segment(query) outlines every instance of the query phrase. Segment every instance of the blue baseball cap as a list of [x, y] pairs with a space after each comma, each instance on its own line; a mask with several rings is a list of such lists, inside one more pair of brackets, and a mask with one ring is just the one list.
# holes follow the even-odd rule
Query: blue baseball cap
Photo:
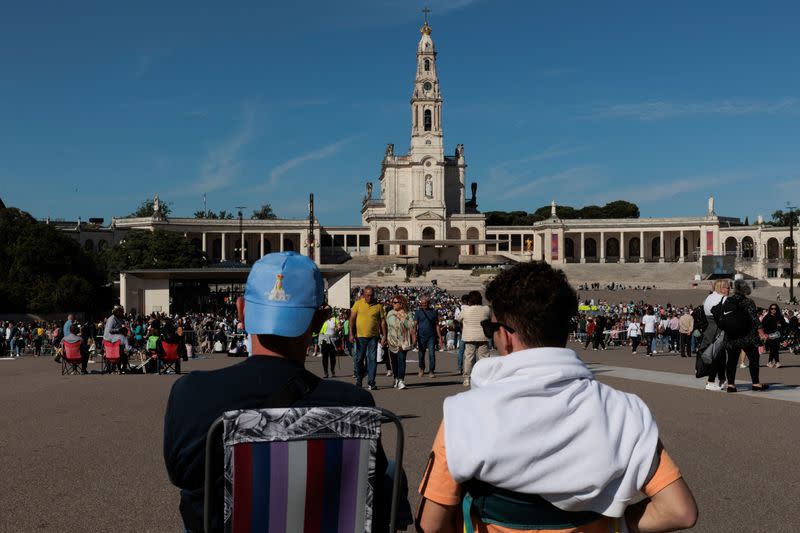
[[322, 275], [316, 264], [310, 259], [295, 252], [281, 252], [265, 255], [254, 264], [249, 274], [244, 292], [245, 306], [245, 328], [249, 334], [267, 334], [288, 337], [296, 337], [302, 335], [308, 328], [315, 312], [324, 302], [324, 287]]

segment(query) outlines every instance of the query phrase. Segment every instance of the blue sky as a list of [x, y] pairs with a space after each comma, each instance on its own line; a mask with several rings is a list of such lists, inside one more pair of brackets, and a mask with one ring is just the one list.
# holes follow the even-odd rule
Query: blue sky
[[386, 142], [403, 153], [409, 144], [411, 95], [422, 6], [429, 4], [441, 84], [446, 152], [465, 144], [469, 181], [477, 180], [480, 209], [531, 210], [551, 202], [580, 206], [623, 198], [638, 203], [644, 216], [703, 215], [708, 194], [715, 194], [718, 214], [753, 218], [797, 201], [800, 182], [800, 71], [797, 67], [799, 5], [795, 2], [690, 2], [479, 0], [360, 0], [223, 3], [198, 0], [190, 2], [19, 2], [5, 5], [0, 22], [0, 198], [39, 217], [122, 216], [155, 192], [181, 216], [201, 208], [204, 191], [213, 210], [270, 203], [281, 217], [303, 217], [308, 193], [314, 191], [322, 224], [357, 224], [365, 181], [377, 181]]

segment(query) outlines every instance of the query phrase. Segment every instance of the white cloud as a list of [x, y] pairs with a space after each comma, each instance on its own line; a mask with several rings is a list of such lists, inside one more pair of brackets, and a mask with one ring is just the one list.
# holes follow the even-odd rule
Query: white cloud
[[277, 184], [281, 176], [293, 169], [307, 162], [324, 159], [333, 156], [342, 150], [346, 144], [352, 141], [353, 137], [349, 137], [327, 145], [315, 150], [300, 155], [290, 159], [272, 169], [269, 174], [269, 185], [273, 186]]
[[604, 191], [598, 194], [587, 197], [585, 202], [601, 205], [621, 198], [633, 203], [647, 203], [664, 200], [684, 193], [698, 191], [718, 185], [729, 185], [741, 179], [739, 176], [721, 175], [719, 176], [706, 176], [682, 178], [671, 180], [650, 180], [646, 179], [636, 180], [625, 188]]
[[253, 105], [245, 105], [242, 112], [241, 124], [234, 134], [211, 148], [205, 157], [200, 170], [201, 178], [191, 186], [195, 192], [205, 193], [213, 191], [229, 185], [241, 169], [240, 155], [243, 148], [252, 140], [255, 131], [256, 113]]
[[649, 121], [666, 119], [691, 115], [720, 115], [735, 116], [761, 114], [773, 114], [794, 108], [796, 103], [794, 99], [786, 99], [773, 102], [750, 100], [727, 100], [693, 103], [681, 103], [658, 101], [617, 104], [597, 108], [578, 118], [587, 119], [593, 119], [616, 118]]
[[565, 189], [575, 187], [578, 183], [582, 183], [588, 180], [594, 180], [598, 179], [598, 169], [594, 166], [583, 166], [579, 167], [574, 167], [554, 174], [543, 176], [527, 181], [523, 184], [513, 188], [509, 189], [498, 198], [505, 200], [518, 197], [535, 191], [535, 189], [546, 184], [556, 182], [563, 182]]
[[505, 161], [495, 165], [489, 169], [489, 175], [490, 181], [512, 183], [519, 181], [532, 172], [533, 169], [526, 165], [533, 162], [561, 157], [579, 151], [581, 148], [569, 146], [565, 143], [559, 143], [548, 147], [541, 151], [524, 157]]

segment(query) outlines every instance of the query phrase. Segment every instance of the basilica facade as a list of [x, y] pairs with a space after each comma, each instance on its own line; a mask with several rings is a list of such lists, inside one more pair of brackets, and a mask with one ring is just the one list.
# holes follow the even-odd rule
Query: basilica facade
[[[448, 155], [444, 143], [443, 96], [437, 69], [437, 53], [427, 21], [420, 29], [410, 103], [410, 142], [407, 154], [396, 153], [395, 144], [387, 144], [376, 180], [368, 182], [361, 203], [361, 226], [326, 226], [316, 218], [311, 208], [307, 219], [253, 220], [249, 219], [215, 220], [163, 216], [158, 210], [151, 218], [115, 218], [109, 227], [83, 223], [57, 223], [59, 228], [74, 235], [87, 250], [118, 243], [129, 230], [160, 230], [180, 232], [204, 252], [210, 264], [251, 264], [268, 252], [291, 250], [313, 257], [318, 264], [345, 263], [353, 257], [391, 256], [412, 262], [454, 265], [540, 260], [556, 265], [568, 263], [646, 263], [650, 262], [703, 263], [703, 256], [727, 256], [736, 260], [737, 268], [756, 277], [776, 280], [787, 276], [789, 252], [792, 248], [788, 228], [765, 224], [743, 225], [736, 219], [717, 216], [712, 197], [706, 209], [692, 217], [586, 220], [559, 219], [554, 203], [550, 218], [529, 226], [487, 227], [484, 215], [478, 211], [477, 183], [468, 183], [465, 147], [457, 143]], [[542, 200], [530, 199], [530, 205], [540, 205]]]

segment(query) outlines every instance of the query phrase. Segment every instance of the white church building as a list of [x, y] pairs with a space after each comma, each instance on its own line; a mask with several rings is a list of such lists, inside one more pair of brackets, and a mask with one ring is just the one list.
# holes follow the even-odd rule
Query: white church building
[[[705, 256], [726, 257], [737, 264], [736, 268], [757, 277], [776, 280], [788, 275], [789, 228], [766, 225], [760, 218], [757, 224], [744, 226], [736, 219], [717, 216], [712, 197], [706, 209], [694, 217], [582, 220], [558, 218], [554, 204], [550, 218], [528, 226], [487, 227], [485, 216], [478, 211], [476, 182], [467, 185], [467, 166], [464, 146], [457, 143], [448, 156], [444, 144], [443, 95], [437, 70], [437, 53], [427, 21], [420, 30], [410, 105], [410, 146], [407, 154], [396, 153], [394, 144], [388, 144], [382, 159], [376, 189], [370, 181], [361, 202], [361, 226], [326, 226], [310, 212], [308, 219], [253, 220], [249, 219], [215, 220], [163, 216], [157, 211], [152, 218], [115, 218], [109, 226], [79, 223], [57, 223], [90, 250], [119, 242], [130, 229], [180, 231], [207, 255], [210, 266], [234, 263], [245, 266], [272, 251], [293, 250], [312, 257], [320, 265], [342, 263], [359, 256], [392, 256], [407, 262], [440, 265], [455, 265], [538, 260], [557, 265], [568, 263], [702, 263]], [[532, 196], [530, 206], [541, 205], [542, 200]]]

